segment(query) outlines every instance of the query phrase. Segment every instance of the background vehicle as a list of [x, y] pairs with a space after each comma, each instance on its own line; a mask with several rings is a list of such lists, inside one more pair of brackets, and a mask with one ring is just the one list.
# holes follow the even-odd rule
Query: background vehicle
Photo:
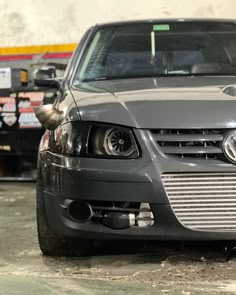
[[38, 233], [41, 250], [46, 254], [60, 254], [68, 251], [68, 238], [81, 238], [76, 250], [82, 254], [86, 252], [91, 239], [135, 239], [220, 240], [235, 239], [236, 217], [235, 213], [236, 143], [236, 119], [235, 86], [229, 86], [235, 83], [236, 67], [235, 53], [236, 43], [236, 25], [234, 21], [154, 20], [148, 21], [116, 23], [106, 24], [93, 27], [85, 35], [73, 57], [63, 80], [36, 80], [37, 85], [52, 85], [62, 92], [54, 104], [36, 108], [36, 115], [46, 129], [41, 141], [38, 163], [37, 204]]

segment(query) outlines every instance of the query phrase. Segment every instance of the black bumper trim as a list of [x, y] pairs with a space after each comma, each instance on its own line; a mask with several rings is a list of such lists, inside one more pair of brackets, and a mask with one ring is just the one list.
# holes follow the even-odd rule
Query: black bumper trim
[[152, 209], [155, 219], [155, 223], [152, 227], [138, 228], [134, 227], [123, 230], [115, 230], [108, 228], [101, 224], [85, 223], [78, 223], [67, 218], [59, 204], [59, 198], [54, 195], [45, 193], [45, 201], [49, 225], [53, 231], [60, 235], [70, 237], [77, 238], [100, 239], [112, 239], [135, 240], [236, 240], [236, 232], [208, 232], [191, 230], [186, 228], [179, 223], [174, 214], [171, 207], [168, 205], [152, 205]]

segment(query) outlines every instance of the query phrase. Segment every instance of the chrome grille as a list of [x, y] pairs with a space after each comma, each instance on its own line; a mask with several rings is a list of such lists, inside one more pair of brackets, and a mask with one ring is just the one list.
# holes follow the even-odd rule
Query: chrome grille
[[193, 173], [191, 174], [163, 174], [161, 178], [166, 192], [173, 210], [177, 218], [185, 227], [196, 230], [209, 231], [236, 231], [236, 173]]
[[224, 136], [224, 134], [230, 130], [220, 129], [205, 130], [201, 129], [184, 129], [179, 130], [173, 129], [164, 129], [160, 130], [152, 130], [152, 135], [154, 139], [160, 147], [163, 153], [173, 156], [184, 158], [188, 157], [192, 158], [209, 159], [217, 159], [224, 160], [223, 153], [221, 147]]

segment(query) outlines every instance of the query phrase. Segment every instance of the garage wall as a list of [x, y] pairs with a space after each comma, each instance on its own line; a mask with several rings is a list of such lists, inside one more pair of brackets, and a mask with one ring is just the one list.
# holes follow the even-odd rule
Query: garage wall
[[1, 22], [0, 29], [1, 43], [0, 47], [9, 46], [38, 45], [38, 44], [77, 43], [84, 31], [91, 25], [97, 22], [104, 22], [118, 20], [148, 18], [191, 17], [203, 17], [236, 18], [236, 0], [200, 0], [196, 1], [190, 0], [36, 0], [0, 0], [0, 16]]

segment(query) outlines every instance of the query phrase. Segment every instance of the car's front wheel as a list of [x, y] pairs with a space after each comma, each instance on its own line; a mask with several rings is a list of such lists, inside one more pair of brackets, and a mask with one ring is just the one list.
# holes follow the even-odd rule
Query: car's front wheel
[[43, 254], [51, 256], [84, 256], [89, 254], [91, 249], [91, 241], [83, 239], [78, 240], [72, 242], [65, 238], [57, 235], [51, 230], [48, 224], [47, 216], [46, 211], [44, 200], [44, 193], [41, 173], [39, 171], [36, 186], [36, 211], [37, 221], [38, 239], [40, 248]]

